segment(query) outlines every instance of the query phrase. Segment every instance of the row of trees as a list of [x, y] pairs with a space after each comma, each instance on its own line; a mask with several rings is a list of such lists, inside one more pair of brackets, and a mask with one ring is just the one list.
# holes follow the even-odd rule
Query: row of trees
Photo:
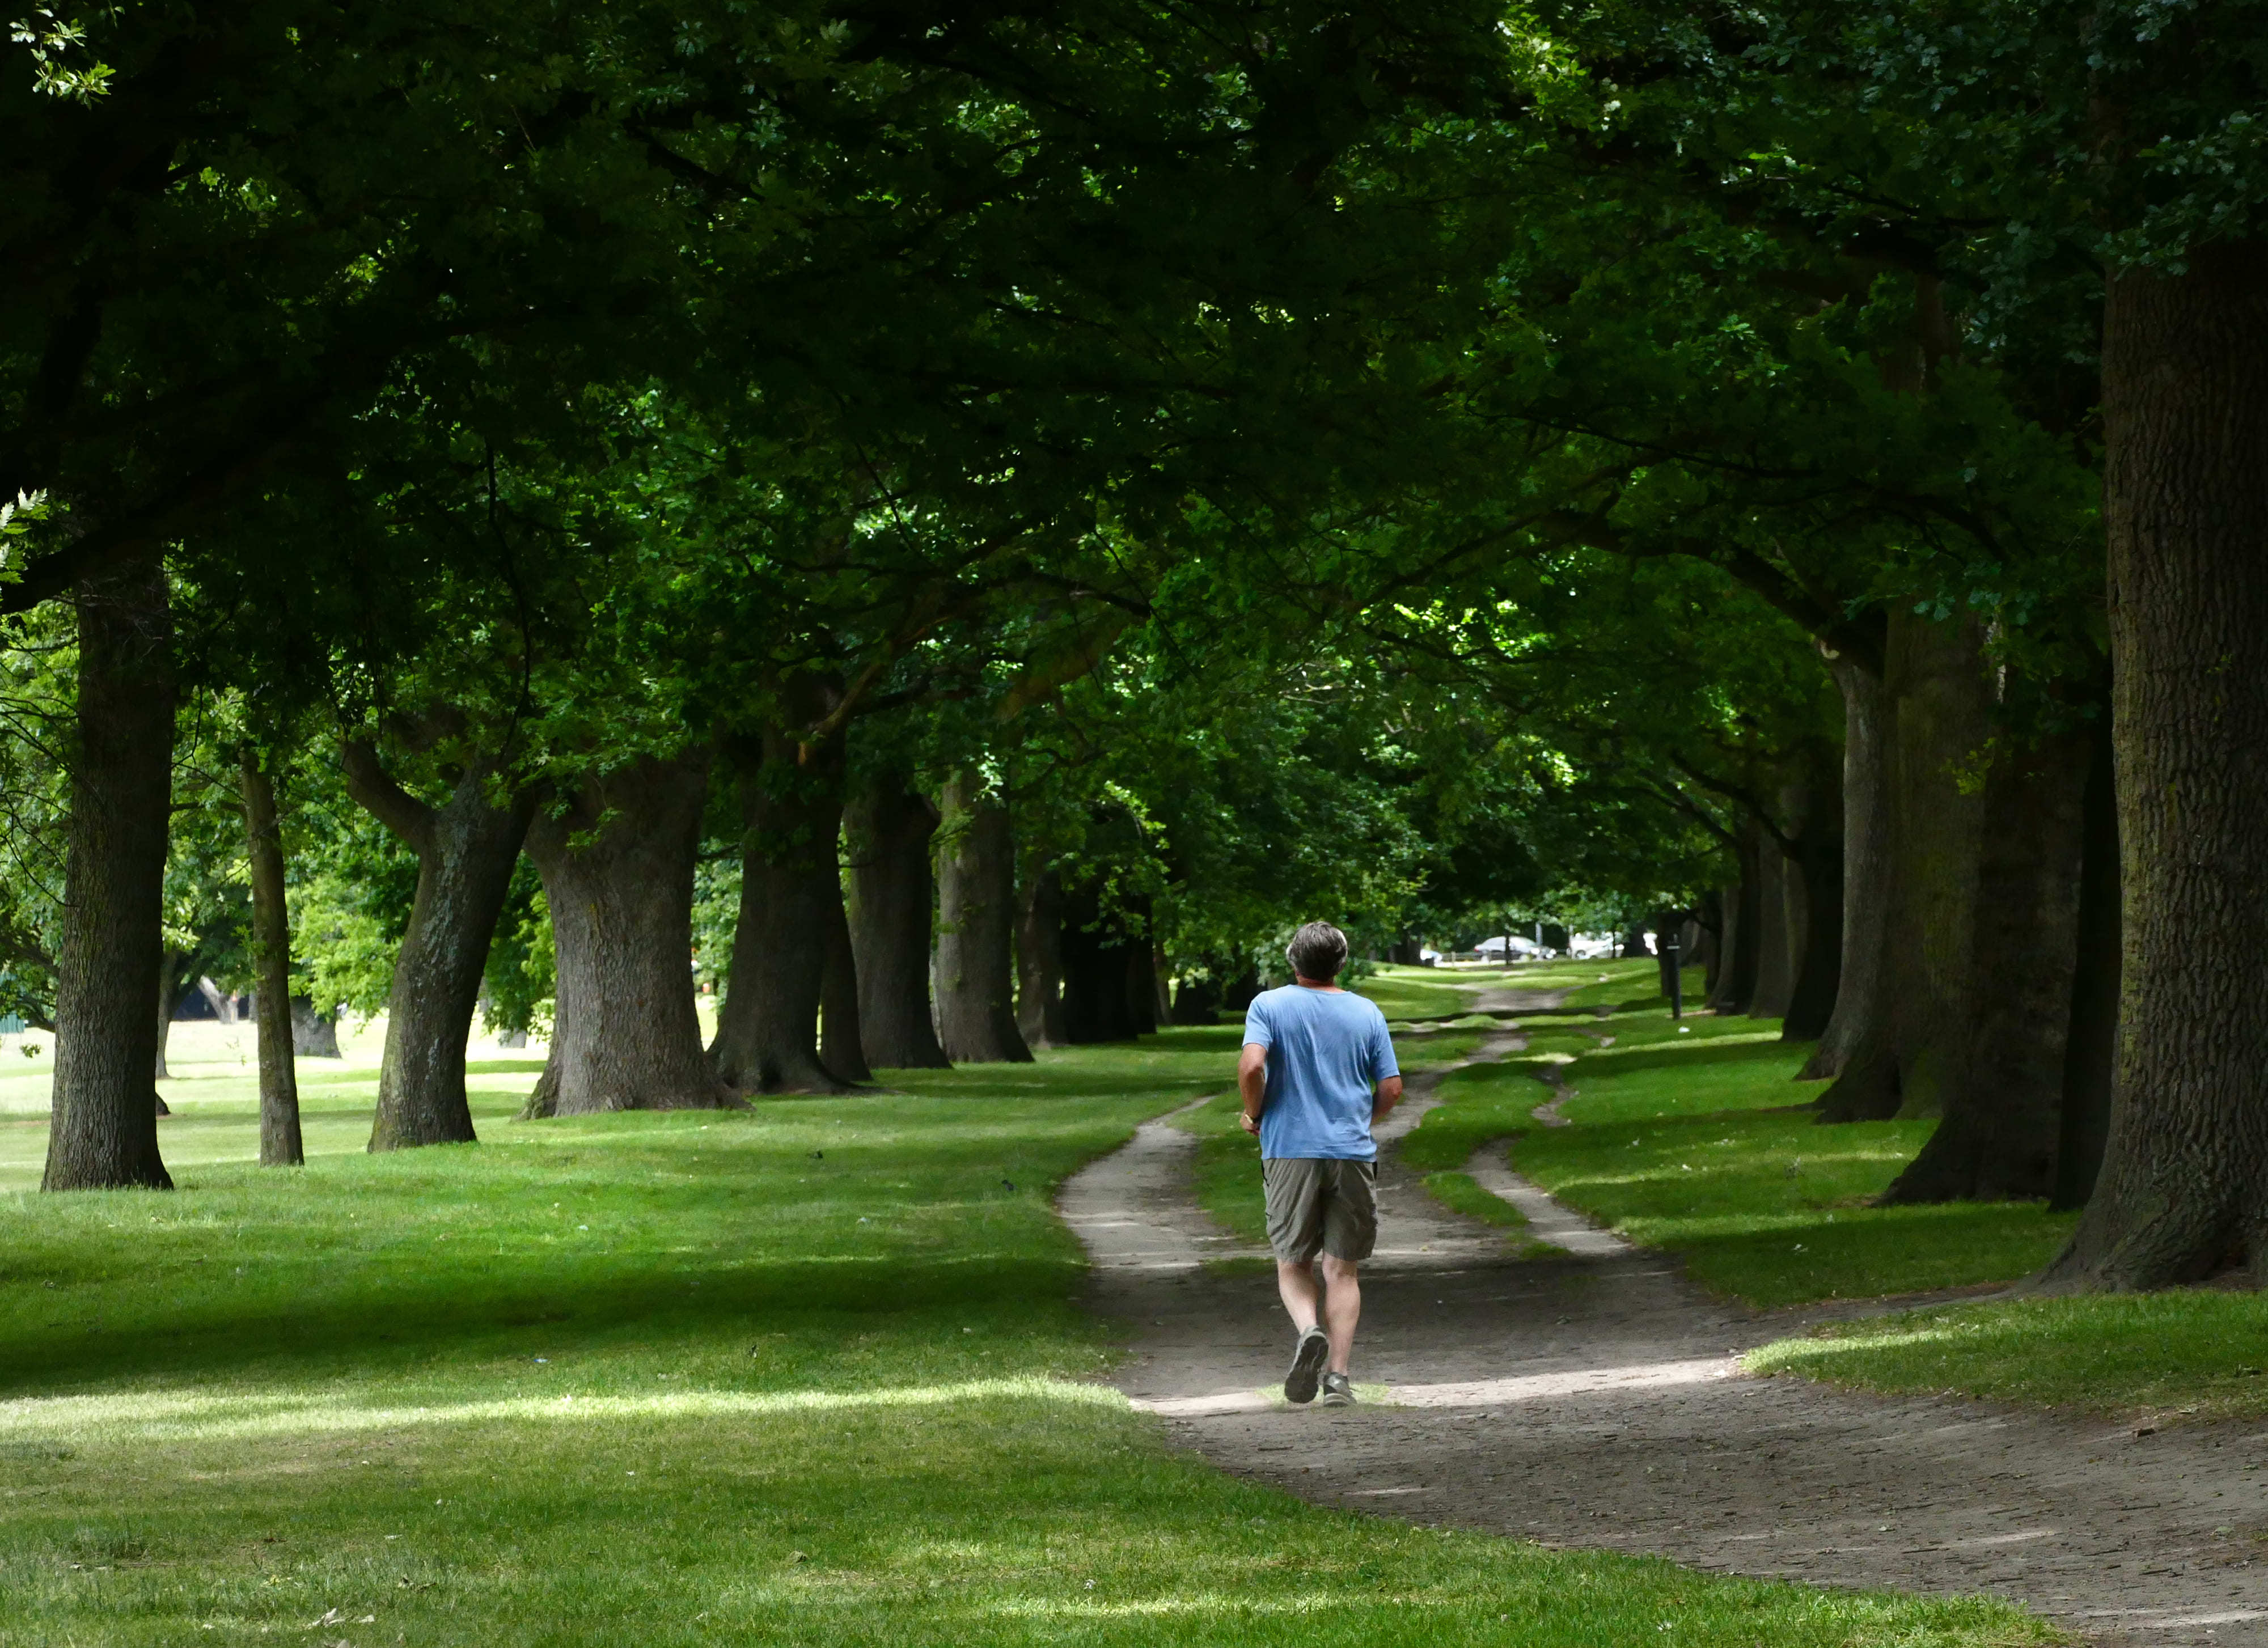
[[[1714, 997], [1818, 1035], [1822, 1116], [1944, 1115], [1899, 1196], [2055, 1195], [2088, 1209], [2059, 1278], [2115, 1287], [2178, 1281], [2250, 1253], [2268, 1193], [2249, 1039], [2220, 963], [2261, 921], [2253, 840], [2264, 383], [2257, 72], [2244, 10], [2030, 4], [1695, 14], [1674, 4], [834, 9], [779, 5], [573, 15], [498, 3], [430, 26], [277, 3], [221, 20], [134, 14], [26, 29], [0, 94], [0, 138], [26, 181], [9, 215], [1, 491], [22, 495], [5, 595], [24, 677], [63, 681], [73, 737], [27, 709], [16, 724], [17, 813], [60, 868], [23, 879], [9, 966], [26, 990], [48, 978], [59, 1042], [51, 1186], [161, 1182], [148, 1079], [177, 766], [189, 747], [225, 752], [246, 802], [250, 967], [280, 1015], [293, 879], [393, 942], [378, 1145], [463, 1137], [462, 1041], [477, 1000], [553, 1005], [541, 1104], [568, 1113], [833, 1083], [889, 1060], [1006, 1056], [1041, 1037], [1123, 1034], [1158, 1010], [1160, 969], [1224, 991], [1290, 914], [1338, 913], [1384, 942], [1498, 909], [1700, 914], [1718, 938]], [[688, 972], [699, 905], [725, 992], [714, 1047], [701, 1046]]]

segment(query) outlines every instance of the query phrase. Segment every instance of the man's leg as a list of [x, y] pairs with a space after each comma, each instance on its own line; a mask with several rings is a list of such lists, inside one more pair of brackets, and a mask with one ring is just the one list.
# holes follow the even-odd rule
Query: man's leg
[[[1322, 1259], [1325, 1291], [1322, 1320], [1330, 1344], [1329, 1372], [1343, 1373], [1350, 1372], [1351, 1351], [1360, 1313], [1360, 1294], [1357, 1262], [1326, 1254]], [[1309, 1323], [1314, 1321], [1312, 1280], [1309, 1284]], [[1287, 1307], [1290, 1304], [1289, 1284], [1283, 1282], [1279, 1265], [1279, 1286], [1285, 1287]]]
[[1279, 1293], [1297, 1334], [1303, 1335], [1318, 1325], [1319, 1296], [1312, 1263], [1295, 1264], [1278, 1259], [1277, 1264]]

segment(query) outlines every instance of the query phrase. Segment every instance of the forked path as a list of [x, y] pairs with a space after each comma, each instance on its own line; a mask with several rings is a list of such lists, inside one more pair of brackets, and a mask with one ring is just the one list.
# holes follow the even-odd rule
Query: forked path
[[[1472, 1165], [1491, 1188], [1517, 1195], [1539, 1235], [1570, 1252], [1545, 1262], [1513, 1261], [1500, 1233], [1440, 1209], [1388, 1150], [1381, 1166], [1380, 1251], [1366, 1269], [1357, 1388], [1376, 1398], [1351, 1409], [1287, 1409], [1274, 1394], [1291, 1343], [1269, 1274], [1203, 1262], [1247, 1253], [1189, 1201], [1190, 1136], [1158, 1122], [1066, 1184], [1059, 1205], [1090, 1251], [1095, 1306], [1133, 1326], [1118, 1385], [1211, 1462], [1327, 1504], [1575, 1546], [1659, 1553], [1698, 1569], [1931, 1593], [1992, 1593], [2029, 1605], [2094, 1643], [2268, 1645], [2268, 1432], [2257, 1426], [2196, 1425], [2138, 1438], [2124, 1425], [1942, 1398], [1882, 1398], [1739, 1372], [1737, 1353], [1801, 1328], [1810, 1316], [1758, 1313], [1706, 1299], [1664, 1260], [1592, 1228], [1513, 1175], [1498, 1152]], [[1427, 1108], [1437, 1077], [1413, 1082], [1395, 1137]], [[1489, 1058], [1521, 1045], [1510, 1032], [1481, 1050]]]

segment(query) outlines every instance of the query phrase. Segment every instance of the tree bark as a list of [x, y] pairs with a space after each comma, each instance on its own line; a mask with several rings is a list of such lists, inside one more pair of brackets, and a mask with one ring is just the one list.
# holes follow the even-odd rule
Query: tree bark
[[719, 1078], [737, 1092], [837, 1093], [845, 1084], [820, 1058], [817, 1030], [830, 936], [842, 914], [837, 848], [841, 823], [843, 747], [839, 735], [814, 745], [804, 745], [782, 729], [766, 729], [759, 747], [737, 751], [744, 835], [741, 893], [728, 984], [711, 1053]]
[[1885, 687], [1890, 699], [1890, 893], [1886, 927], [1887, 1012], [1873, 1036], [1819, 1101], [1821, 1120], [1830, 1122], [1940, 1115], [1952, 1063], [1963, 1055], [1983, 809], [1981, 795], [1962, 792], [1962, 775], [1989, 734], [1989, 699], [1983, 664], [1981, 627], [1970, 617], [1938, 622], [1902, 611], [1891, 614]]
[[2119, 1041], [2110, 1130], [2097, 1184], [2068, 1247], [2044, 1275], [2048, 1283], [2101, 1289], [2150, 1288], [2196, 1279], [2240, 1260], [2259, 1270], [2268, 1225], [2268, 1108], [2259, 1101], [2260, 1072], [2268, 1066], [2268, 1019], [2250, 1000], [2250, 969], [2232, 965], [2268, 931], [2268, 245], [2192, 247], [2184, 275], [2123, 272], [2108, 285], [2102, 357], [2110, 631], [2119, 832], [2124, 862], [2124, 948]]
[[2082, 810], [2082, 854], [2068, 1044], [2066, 1054], [2056, 1184], [2051, 1204], [2062, 1210], [2084, 1207], [2094, 1191], [2107, 1141], [2117, 1052], [2121, 966], [2120, 860], [2113, 748], [2108, 714], [2095, 728]]
[[691, 970], [691, 901], [711, 757], [705, 746], [675, 757], [644, 756], [578, 786], [563, 813], [540, 813], [527, 832], [527, 848], [542, 879], [552, 917], [557, 967], [554, 1043], [560, 1064], [554, 1115], [569, 1115], [632, 1110], [723, 1107], [732, 1099], [702, 1046]]
[[181, 966], [188, 959], [161, 949], [157, 1009], [157, 1049], [154, 1068], [154, 1078], [161, 1080], [170, 1078], [167, 1057], [171, 1025], [177, 1003]]
[[374, 1151], [475, 1140], [465, 1085], [465, 1057], [489, 950], [534, 806], [534, 791], [521, 790], [502, 808], [489, 800], [493, 764], [477, 760], [458, 778], [448, 800], [437, 808], [408, 793], [386, 770], [370, 745], [351, 739], [343, 747], [345, 780], [351, 797], [413, 850], [419, 862], [416, 891], [391, 980], [377, 1111], [368, 1150]]
[[1034, 1049], [1069, 1045], [1062, 1004], [1062, 888], [1058, 872], [1035, 868], [1026, 876], [1019, 892], [1017, 937], [1019, 1027], [1028, 1047]]
[[1815, 752], [1806, 763], [1805, 776], [1783, 792], [1783, 810], [1789, 820], [1795, 851], [1790, 861], [1790, 948], [1795, 958], [1795, 979], [1783, 1026], [1784, 1041], [1802, 1041], [1817, 1039], [1827, 1027], [1839, 993], [1843, 944], [1845, 840], [1842, 791], [1830, 746]]
[[933, 908], [931, 841], [937, 826], [937, 813], [926, 799], [911, 790], [902, 774], [892, 771], [865, 784], [851, 796], [845, 813], [845, 840], [850, 871], [846, 910], [858, 982], [860, 1037], [866, 1061], [872, 1068], [945, 1068], [950, 1063], [938, 1041], [931, 1009], [929, 980]]
[[335, 1015], [318, 1012], [311, 997], [298, 994], [291, 998], [291, 1015], [294, 1052], [296, 1056], [338, 1059], [343, 1056], [338, 1042]]
[[1890, 883], [1888, 761], [1890, 746], [1888, 701], [1881, 677], [1845, 655], [1828, 660], [1845, 701], [1845, 725], [1842, 779], [1839, 953], [1837, 990], [1817, 1047], [1797, 1078], [1802, 1081], [1841, 1076], [1859, 1051], [1884, 1034], [1889, 1014], [1887, 953]]
[[1790, 915], [1787, 898], [1788, 861], [1777, 839], [1758, 825], [1756, 855], [1758, 894], [1756, 913], [1756, 982], [1748, 1010], [1749, 1018], [1784, 1019], [1793, 990], [1793, 978], [1789, 941]]
[[865, 1054], [859, 1012], [859, 985], [838, 873], [834, 897], [826, 902], [826, 914], [829, 922], [821, 1003], [821, 1037], [819, 1057], [825, 1069], [846, 1083], [866, 1083], [874, 1079]]
[[1885, 1204], [2043, 1197], [2053, 1189], [2076, 951], [2084, 793], [2090, 749], [2084, 731], [2050, 735], [2031, 748], [2003, 752], [1986, 781], [1970, 975], [1976, 982], [1963, 999], [1964, 1041], [1945, 1074], [1943, 1120], [1925, 1147], [1881, 1198]]
[[157, 1146], [156, 1026], [149, 1005], [157, 992], [163, 946], [161, 917], [170, 813], [175, 693], [167, 588], [161, 560], [153, 553], [78, 586], [77, 747], [71, 774], [64, 923], [56, 974], [56, 1049], [52, 1117], [43, 1189], [172, 1186]]
[[1717, 988], [1706, 1004], [1712, 1011], [1725, 1017], [1744, 1013], [1754, 997], [1757, 969], [1756, 934], [1760, 920], [1758, 848], [1756, 831], [1751, 828], [1741, 831], [1734, 850], [1742, 873], [1739, 883], [1724, 890], [1722, 932], [1724, 953]]
[[280, 820], [273, 777], [258, 751], [248, 742], [239, 751], [252, 899], [253, 957], [255, 969], [261, 1166], [302, 1166], [304, 1159], [292, 1034], [290, 986], [291, 938]]
[[[1102, 919], [1099, 884], [1091, 882], [1064, 888], [1060, 937], [1063, 962], [1063, 1009], [1067, 1039], [1074, 1046], [1130, 1040], [1139, 1033], [1127, 986], [1131, 944], [1119, 922]], [[1249, 995], [1235, 1006], [1248, 1005]]]
[[1033, 1056], [1016, 1026], [1013, 992], [1014, 850], [1005, 808], [984, 791], [980, 776], [965, 771], [947, 779], [941, 804], [945, 844], [939, 857], [936, 981], [939, 1039], [946, 1055], [956, 1063], [1029, 1062]]
[[1725, 948], [1723, 941], [1726, 916], [1726, 901], [1719, 889], [1705, 889], [1699, 902], [1697, 919], [1701, 933], [1699, 957], [1705, 969], [1703, 997], [1705, 1004], [1713, 1000], [1718, 989]]

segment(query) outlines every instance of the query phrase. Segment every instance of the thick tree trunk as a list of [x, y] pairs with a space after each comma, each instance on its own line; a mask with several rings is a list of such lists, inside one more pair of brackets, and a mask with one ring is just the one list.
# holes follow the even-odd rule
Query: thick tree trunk
[[2121, 961], [2120, 861], [2113, 748], [2107, 713], [2095, 729], [2082, 809], [2082, 857], [2068, 1044], [2066, 1054], [2056, 1182], [2051, 1205], [2066, 1210], [2083, 1207], [2094, 1191], [2107, 1142], [2118, 1045]]
[[291, 998], [291, 1016], [294, 1053], [298, 1056], [340, 1058], [343, 1056], [338, 1043], [336, 1019], [333, 1014], [318, 1012], [312, 997], [300, 994]]
[[2200, 1277], [2238, 1260], [2262, 1269], [2268, 1228], [2268, 1107], [2260, 1101], [2261, 1070], [2268, 1068], [2268, 1018], [2251, 1001], [2250, 969], [2238, 965], [2268, 926], [2268, 245], [2193, 247], [2184, 275], [2122, 274], [2109, 283], [2102, 360], [2118, 828], [2124, 865], [2124, 958], [2118, 1050], [2110, 1134], [2096, 1186], [2067, 1249], [2045, 1273], [2048, 1282], [2104, 1289], [2153, 1288]]
[[253, 957], [257, 981], [257, 1032], [261, 1166], [301, 1166], [304, 1159], [293, 1047], [290, 989], [291, 939], [280, 821], [273, 777], [249, 742], [239, 751], [252, 899]]
[[840, 738], [804, 746], [783, 731], [768, 728], [759, 747], [739, 756], [744, 837], [741, 894], [733, 943], [731, 975], [711, 1052], [718, 1076], [740, 1092], [842, 1092], [845, 1084], [820, 1060], [817, 1037], [828, 941], [841, 916], [838, 858], [843, 752]]
[[1127, 986], [1134, 945], [1117, 920], [1106, 922], [1101, 915], [1099, 884], [1091, 882], [1064, 888], [1060, 937], [1063, 964], [1063, 1011], [1067, 1040], [1071, 1044], [1082, 1045], [1130, 1040], [1140, 1032]]
[[2076, 946], [2085, 782], [2091, 752], [2087, 733], [2077, 731], [2043, 739], [2035, 748], [2004, 752], [1986, 780], [1971, 976], [1977, 982], [1963, 1003], [1965, 1042], [1946, 1072], [1943, 1120], [1923, 1150], [1881, 1197], [1886, 1203], [2045, 1197], [2054, 1186]]
[[1991, 729], [1980, 627], [1967, 617], [1940, 622], [1901, 611], [1890, 617], [1886, 688], [1892, 701], [1889, 821], [1892, 866], [1886, 964], [1889, 1012], [1872, 1039], [1819, 1101], [1821, 1121], [1840, 1122], [1939, 1115], [1953, 1062], [1962, 1056], [1984, 801], [1962, 791], [1961, 773], [1984, 745]]
[[1789, 939], [1791, 917], [1787, 896], [1790, 865], [1782, 848], [1771, 834], [1759, 827], [1756, 856], [1758, 892], [1756, 917], [1756, 982], [1747, 1012], [1753, 1018], [1782, 1019], [1786, 1013], [1794, 982]]
[[1725, 901], [1720, 891], [1712, 888], [1704, 891], [1697, 913], [1701, 936], [1697, 955], [1705, 969], [1703, 995], [1705, 1003], [1713, 1000], [1718, 988], [1725, 949], [1723, 939], [1726, 921]]
[[[1128, 1015], [1138, 1035], [1155, 1034], [1160, 1024], [1158, 1005], [1159, 994], [1154, 947], [1145, 937], [1130, 938], [1126, 946], [1127, 963], [1126, 983]], [[1139, 923], [1145, 936], [1149, 929], [1150, 901], [1143, 899], [1138, 907]]]
[[846, 1083], [872, 1082], [873, 1073], [865, 1056], [859, 1013], [859, 983], [838, 877], [834, 897], [827, 902], [826, 912], [829, 923], [821, 1003], [821, 1036], [819, 1057], [825, 1069]]
[[845, 811], [845, 839], [850, 871], [846, 911], [858, 986], [860, 1036], [867, 1063], [874, 1068], [945, 1068], [950, 1063], [939, 1044], [931, 1010], [930, 970], [933, 908], [931, 841], [937, 826], [937, 811], [898, 774], [888, 772], [854, 793]]
[[1026, 876], [1019, 892], [1017, 937], [1019, 1027], [1028, 1047], [1035, 1049], [1068, 1045], [1062, 1005], [1062, 890], [1058, 872], [1035, 868]]
[[162, 952], [161, 910], [169, 829], [175, 697], [167, 588], [162, 563], [154, 552], [78, 587], [77, 748], [71, 775], [63, 931], [56, 972], [56, 1047], [52, 1118], [43, 1188], [49, 1190], [130, 1187], [172, 1188], [157, 1144], [156, 1027], [150, 1004], [157, 991]]
[[523, 791], [501, 808], [489, 800], [492, 766], [477, 761], [458, 779], [448, 801], [436, 808], [407, 793], [385, 770], [370, 746], [351, 741], [344, 747], [346, 785], [355, 800], [410, 846], [420, 862], [416, 891], [391, 982], [372, 1151], [473, 1141], [475, 1136], [465, 1088], [465, 1059], [488, 953], [534, 805], [533, 791]]
[[1618, 946], [1617, 959], [1646, 959], [1651, 955], [1646, 944], [1646, 930], [1644, 924], [1636, 924], [1628, 930], [1623, 937]]
[[1014, 850], [1008, 814], [974, 773], [959, 773], [946, 783], [941, 806], [944, 840], [939, 862], [936, 982], [939, 1039], [947, 1056], [956, 1063], [1027, 1062], [1033, 1057], [1016, 1026], [1013, 988]]
[[1890, 885], [1888, 760], [1891, 743], [1887, 696], [1881, 678], [1846, 656], [1830, 659], [1830, 667], [1845, 698], [1845, 721], [1842, 791], [1840, 958], [1831, 1012], [1819, 1034], [1819, 1044], [1797, 1078], [1808, 1081], [1840, 1076], [1859, 1051], [1884, 1034], [1889, 1016], [1887, 952]]
[[1725, 949], [1718, 985], [1706, 1004], [1716, 1013], [1727, 1016], [1744, 1013], [1754, 997], [1757, 972], [1757, 931], [1760, 922], [1758, 842], [1753, 828], [1742, 831], [1735, 850], [1742, 873], [1740, 881], [1723, 893], [1723, 943]]
[[239, 1020], [234, 996], [222, 990], [217, 982], [208, 975], [199, 975], [195, 986], [212, 1012], [216, 1022], [226, 1026], [233, 1026]]
[[[555, 997], [552, 1031], [547, 1048], [546, 1062], [519, 1115], [519, 1120], [546, 1119], [556, 1115], [561, 1080], [562, 1050], [566, 1039], [562, 1031], [559, 1004]], [[555, 980], [556, 975], [556, 942], [555, 931]]]
[[166, 1058], [171, 1026], [180, 990], [180, 968], [188, 958], [167, 952], [161, 952], [157, 1003], [157, 1049], [154, 1068], [155, 1078], [162, 1080], [171, 1078]]
[[1783, 1026], [1783, 1040], [1799, 1042], [1819, 1038], [1830, 1019], [1839, 990], [1842, 949], [1844, 837], [1841, 786], [1828, 750], [1807, 764], [1807, 776], [1783, 793], [1783, 808], [1790, 821], [1795, 852], [1789, 863], [1790, 949], [1795, 959], [1795, 979]]
[[579, 785], [564, 813], [540, 813], [527, 833], [527, 849], [542, 879], [553, 923], [556, 971], [555, 1041], [559, 1066], [556, 1115], [636, 1110], [722, 1107], [731, 1100], [702, 1045], [690, 966], [693, 884], [711, 758], [703, 746], [676, 758], [645, 756]]

